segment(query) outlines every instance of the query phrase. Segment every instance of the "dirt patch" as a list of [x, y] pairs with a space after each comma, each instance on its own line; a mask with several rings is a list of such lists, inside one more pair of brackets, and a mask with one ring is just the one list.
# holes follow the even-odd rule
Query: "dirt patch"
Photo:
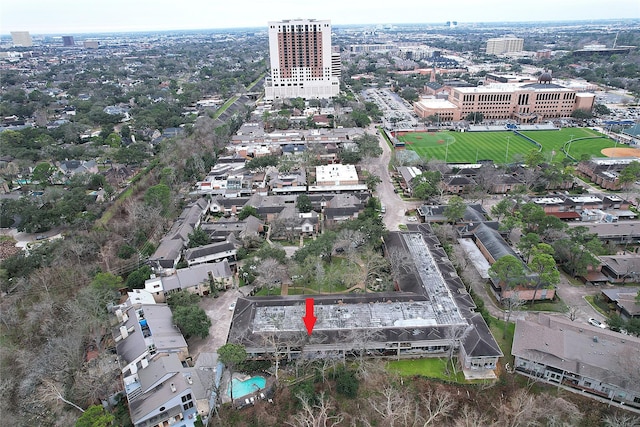
[[440, 139], [436, 142], [439, 144], [444, 144], [445, 142], [445, 140], [441, 139]]
[[606, 148], [600, 151], [602, 154], [608, 157], [636, 157], [640, 158], [640, 149], [635, 148], [623, 147], [617, 147], [613, 148]]

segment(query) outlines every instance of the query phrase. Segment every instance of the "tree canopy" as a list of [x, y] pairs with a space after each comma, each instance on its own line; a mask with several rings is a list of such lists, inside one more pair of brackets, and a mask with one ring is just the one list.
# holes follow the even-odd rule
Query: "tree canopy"
[[174, 323], [178, 326], [183, 335], [187, 338], [194, 336], [201, 338], [206, 338], [209, 333], [209, 329], [211, 325], [211, 321], [204, 310], [196, 305], [185, 306], [179, 305], [172, 309]]
[[108, 427], [114, 425], [115, 417], [111, 414], [105, 411], [104, 407], [101, 405], [92, 405], [78, 418], [75, 424], [75, 427]]
[[513, 255], [505, 255], [497, 260], [488, 270], [489, 275], [500, 283], [504, 284], [510, 288], [516, 287], [524, 282], [526, 272], [523, 263]]

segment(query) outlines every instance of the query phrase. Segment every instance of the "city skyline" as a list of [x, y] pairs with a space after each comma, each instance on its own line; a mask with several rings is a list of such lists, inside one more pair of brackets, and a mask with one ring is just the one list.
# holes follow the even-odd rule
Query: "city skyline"
[[12, 31], [28, 31], [32, 34], [66, 34], [112, 32], [179, 30], [195, 30], [267, 27], [267, 21], [298, 18], [309, 19], [331, 19], [333, 26], [346, 25], [411, 24], [457, 21], [461, 24], [469, 23], [561, 21], [581, 21], [611, 19], [640, 19], [640, 4], [635, 0], [613, 0], [605, 3], [600, 0], [571, 0], [563, 2], [540, 0], [525, 8], [522, 4], [500, 0], [488, 0], [480, 3], [472, 0], [460, 0], [440, 6], [428, 5], [418, 0], [403, 0], [371, 6], [361, 0], [346, 2], [327, 0], [319, 7], [313, 3], [279, 0], [268, 2], [249, 0], [242, 3], [229, 2], [221, 3], [198, 0], [186, 0], [178, 3], [167, 0], [141, 0], [134, 2], [119, 0], [106, 1], [100, 0], [93, 1], [90, 8], [78, 0], [27, 0], [22, 2], [11, 2], [3, 4], [0, 16], [0, 34], [7, 35]]

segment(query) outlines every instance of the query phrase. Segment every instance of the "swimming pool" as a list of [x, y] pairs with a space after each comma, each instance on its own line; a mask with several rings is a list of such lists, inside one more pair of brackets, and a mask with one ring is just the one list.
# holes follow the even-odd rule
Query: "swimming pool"
[[[233, 398], [236, 399], [255, 392], [265, 388], [266, 384], [266, 378], [259, 376], [255, 376], [247, 380], [243, 381], [236, 379], [232, 379], [233, 394]], [[227, 395], [231, 396], [231, 386], [227, 391]]]

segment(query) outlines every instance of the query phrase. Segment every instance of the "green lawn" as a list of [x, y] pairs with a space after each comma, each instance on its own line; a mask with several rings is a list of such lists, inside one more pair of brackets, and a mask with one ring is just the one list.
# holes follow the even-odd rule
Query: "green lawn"
[[445, 368], [447, 361], [445, 358], [425, 358], [421, 359], [411, 359], [392, 361], [387, 364], [387, 370], [395, 372], [403, 376], [421, 376], [459, 383], [466, 383], [463, 372], [459, 370], [456, 375], [453, 375], [453, 371], [450, 369], [451, 374], [447, 375], [445, 372]]
[[491, 317], [490, 329], [504, 356], [501, 360], [502, 363], [509, 363], [513, 366], [513, 356], [511, 355], [511, 351], [515, 329], [515, 323], [510, 321], [507, 325], [506, 332], [506, 336], [504, 333], [505, 322], [496, 318]]
[[[497, 163], [511, 162], [518, 158], [524, 156], [532, 150], [539, 149], [536, 145], [522, 137], [511, 132], [457, 132], [446, 131], [434, 133], [419, 132], [402, 135], [398, 139], [406, 143], [406, 148], [414, 151], [423, 158], [433, 158], [447, 161], [449, 163], [472, 163], [478, 160], [492, 160]], [[578, 160], [584, 153], [596, 157], [602, 157], [601, 149], [615, 146], [614, 140], [604, 138], [581, 140], [575, 140], [579, 138], [586, 138], [601, 137], [599, 133], [587, 128], [567, 128], [556, 131], [526, 131], [520, 132], [541, 144], [543, 148], [542, 152], [546, 159], [560, 162], [565, 156], [562, 149], [566, 144], [569, 148], [569, 154]], [[573, 137], [574, 141], [569, 144]]]

